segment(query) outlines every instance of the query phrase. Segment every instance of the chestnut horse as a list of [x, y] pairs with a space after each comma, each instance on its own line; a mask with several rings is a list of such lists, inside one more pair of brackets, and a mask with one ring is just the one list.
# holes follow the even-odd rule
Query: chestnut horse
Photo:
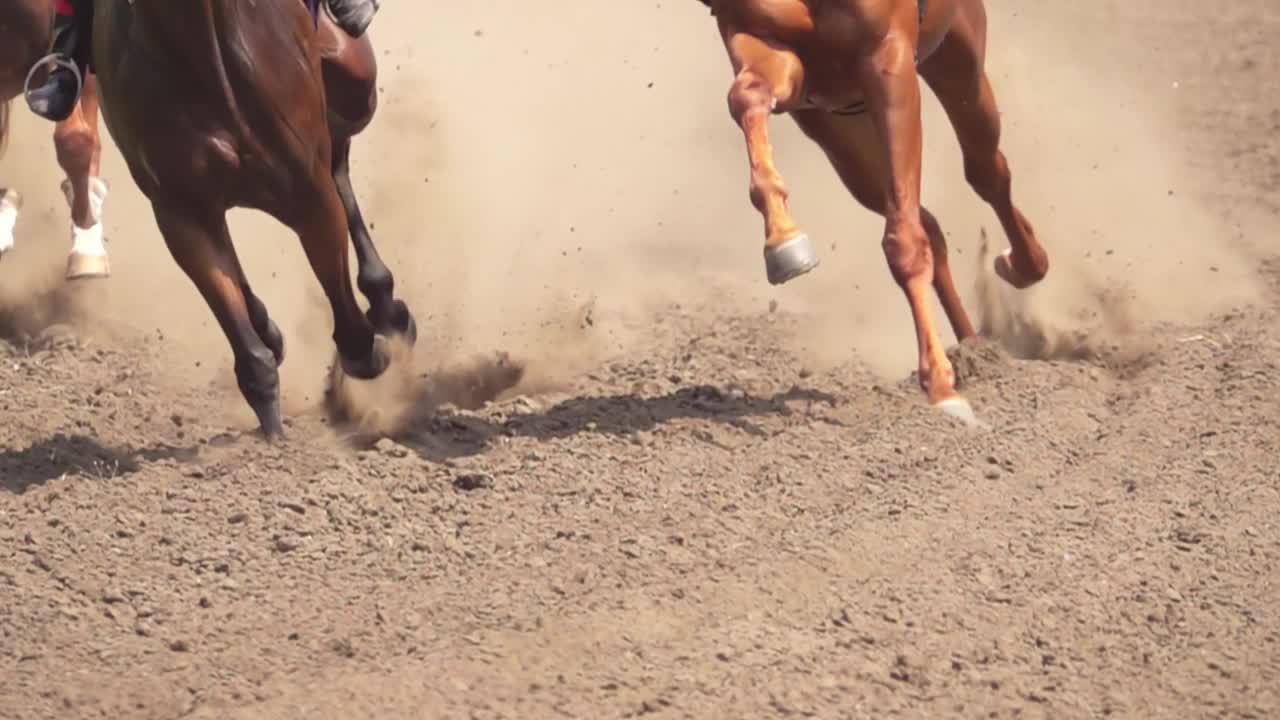
[[787, 206], [788, 193], [774, 162], [766, 125], [771, 114], [788, 113], [806, 136], [820, 146], [854, 199], [886, 219], [882, 244], [892, 276], [905, 293], [914, 321], [919, 353], [919, 382], [931, 404], [970, 423], [975, 420], [971, 406], [956, 392], [954, 369], [944, 352], [928, 303], [930, 285], [935, 290], [957, 338], [962, 341], [976, 334], [949, 273], [945, 238], [936, 218], [920, 205], [922, 137], [920, 76], [929, 85], [947, 114], [962, 151], [966, 178], [977, 194], [995, 210], [1011, 247], [995, 259], [995, 273], [1016, 288], [1027, 288], [1046, 276], [1049, 261], [1031, 226], [1011, 201], [1011, 172], [999, 146], [1001, 120], [985, 68], [987, 22], [983, 0], [699, 0], [711, 8], [736, 76], [727, 95], [730, 113], [744, 133], [749, 161], [751, 201], [763, 216], [766, 236], [764, 255], [769, 282], [780, 284], [811, 271], [818, 263], [814, 244], [798, 227]]
[[[67, 259], [66, 276], [69, 280], [108, 277], [110, 272], [103, 234], [102, 211], [109, 186], [99, 176], [101, 145], [98, 121], [98, 109], [95, 79], [90, 75], [86, 81], [81, 101], [71, 116], [53, 127], [57, 161], [67, 176], [61, 187], [71, 209], [72, 247]], [[8, 101], [21, 93], [23, 82], [29, 69], [47, 50], [51, 41], [55, 0], [13, 0], [0, 9], [0, 151], [3, 151], [3, 136], [7, 134], [10, 109]], [[0, 187], [0, 256], [11, 249], [14, 243], [14, 228], [22, 202], [18, 190]]]
[[[300, 2], [263, 3], [249, 0], [97, 0], [94, 19], [94, 63], [99, 79], [104, 119], [140, 190], [151, 202], [157, 224], [174, 259], [201, 292], [232, 347], [238, 384], [268, 440], [282, 436], [278, 367], [284, 358], [284, 337], [252, 289], [237, 256], [224, 215], [233, 207], [261, 209], [295, 231], [333, 310], [335, 340], [342, 369], [356, 379], [374, 379], [386, 370], [390, 356], [378, 335], [400, 334], [416, 340], [415, 322], [404, 303], [393, 296], [393, 278], [377, 254], [362, 221], [347, 172], [351, 136], [369, 123], [375, 104], [375, 62], [368, 38], [353, 42]], [[353, 292], [348, 259], [348, 230], [357, 249], [358, 285], [371, 302], [368, 314], [361, 311]]]

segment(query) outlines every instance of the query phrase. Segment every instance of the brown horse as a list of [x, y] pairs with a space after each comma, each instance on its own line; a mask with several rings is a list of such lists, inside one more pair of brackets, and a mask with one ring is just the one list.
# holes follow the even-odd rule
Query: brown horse
[[[302, 2], [259, 3], [252, 0], [97, 0], [95, 11], [94, 60], [100, 83], [104, 117], [137, 185], [151, 202], [157, 223], [173, 257], [201, 292], [231, 344], [239, 387], [268, 439], [282, 436], [278, 367], [284, 357], [284, 337], [251, 287], [236, 254], [224, 215], [232, 206], [262, 209], [296, 232], [333, 309], [335, 342], [344, 372], [359, 379], [373, 379], [385, 371], [390, 357], [375, 333], [417, 336], [413, 319], [403, 302], [394, 299], [392, 275], [381, 262], [363, 225], [346, 170], [350, 137], [369, 122], [374, 110], [374, 60], [369, 43], [345, 40], [325, 18], [318, 27]], [[348, 223], [355, 230], [360, 286], [372, 306], [366, 316], [354, 298], [347, 253]]]
[[769, 281], [778, 285], [812, 270], [818, 264], [813, 242], [798, 228], [787, 207], [787, 191], [773, 160], [766, 126], [771, 113], [789, 113], [807, 137], [821, 147], [855, 200], [886, 219], [882, 244], [891, 273], [908, 298], [918, 340], [920, 384], [932, 404], [967, 421], [974, 420], [971, 406], [956, 392], [954, 371], [944, 351], [927, 302], [930, 285], [936, 292], [959, 341], [976, 334], [952, 281], [944, 236], [936, 219], [920, 205], [922, 130], [919, 74], [937, 96], [953, 127], [962, 152], [966, 178], [978, 195], [995, 209], [1011, 247], [995, 259], [995, 273], [1015, 287], [1026, 288], [1045, 277], [1049, 261], [1030, 224], [1011, 201], [1011, 173], [999, 146], [1000, 116], [984, 67], [987, 24], [983, 0], [700, 0], [711, 8], [736, 75], [728, 95], [729, 110], [745, 135], [750, 167], [750, 197], [764, 219], [766, 237], [764, 254]]
[[[57, 159], [67, 176], [62, 188], [70, 206], [72, 218], [72, 249], [68, 256], [66, 274], [67, 279], [101, 278], [109, 276], [109, 265], [104, 242], [101, 217], [108, 186], [99, 176], [101, 146], [98, 122], [98, 109], [95, 79], [91, 76], [86, 79], [83, 96], [73, 115], [54, 127], [54, 140]], [[51, 41], [54, 0], [13, 0], [0, 9], [0, 152], [9, 128], [10, 100], [20, 93], [27, 71], [47, 50]], [[0, 255], [13, 247], [13, 232], [21, 202], [20, 194], [14, 189], [0, 188]]]

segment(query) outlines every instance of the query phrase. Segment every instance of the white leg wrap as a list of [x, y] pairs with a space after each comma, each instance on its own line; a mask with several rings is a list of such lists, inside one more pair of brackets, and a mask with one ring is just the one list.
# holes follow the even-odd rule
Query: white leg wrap
[[16, 191], [6, 190], [0, 192], [0, 256], [12, 250], [15, 244], [15, 238], [14, 231], [21, 201]]
[[[88, 228], [83, 229], [72, 223], [72, 254], [95, 257], [105, 257], [107, 254], [102, 223], [103, 208], [109, 187], [102, 178], [92, 177], [89, 181], [90, 196], [89, 201], [89, 209], [93, 224]], [[64, 180], [61, 186], [69, 206], [73, 206], [75, 200], [74, 189], [69, 180]]]

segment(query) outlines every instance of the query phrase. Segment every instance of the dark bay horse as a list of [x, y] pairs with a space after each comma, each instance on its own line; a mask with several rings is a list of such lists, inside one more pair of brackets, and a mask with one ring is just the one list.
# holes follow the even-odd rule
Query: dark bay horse
[[982, 0], [699, 0], [711, 8], [736, 75], [728, 94], [729, 111], [744, 133], [750, 168], [750, 197], [765, 221], [765, 261], [769, 281], [778, 285], [808, 272], [818, 265], [814, 244], [798, 227], [787, 206], [788, 193], [773, 160], [767, 127], [770, 114], [789, 113], [805, 135], [821, 147], [855, 200], [886, 219], [882, 245], [892, 275], [906, 295], [914, 320], [919, 352], [919, 381], [931, 404], [972, 422], [972, 407], [956, 392], [954, 369], [944, 352], [928, 303], [930, 286], [935, 290], [959, 341], [976, 334], [951, 279], [944, 236], [936, 218], [920, 205], [922, 142], [920, 76], [929, 85], [947, 114], [962, 150], [966, 178], [978, 195], [993, 208], [1012, 247], [995, 259], [995, 273], [1016, 288], [1026, 288], [1044, 278], [1049, 260], [1030, 224], [1012, 203], [1010, 169], [999, 147], [1000, 115], [984, 67], [988, 24]]
[[[201, 292], [231, 344], [238, 384], [267, 438], [282, 436], [278, 367], [284, 357], [284, 337], [252, 290], [235, 251], [224, 215], [232, 206], [263, 210], [295, 231], [332, 307], [334, 337], [343, 371], [357, 379], [373, 379], [385, 372], [390, 356], [378, 335], [405, 334], [411, 343], [416, 337], [415, 323], [405, 304], [393, 297], [393, 277], [379, 258], [364, 226], [347, 173], [350, 138], [372, 118], [375, 100], [373, 52], [366, 39], [356, 43], [340, 35], [325, 17], [318, 22], [301, 1], [259, 2], [252, 0], [98, 0], [95, 7], [94, 56], [106, 123], [139, 188], [151, 201], [157, 224], [174, 259]], [[368, 314], [361, 311], [353, 293], [347, 254], [349, 225], [357, 251], [360, 289], [371, 301]]]
[[[72, 247], [67, 260], [66, 277], [70, 280], [108, 277], [110, 270], [103, 234], [102, 213], [109, 186], [99, 175], [101, 146], [95, 78], [91, 75], [85, 79], [84, 94], [72, 116], [54, 126], [54, 141], [57, 160], [67, 176], [62, 188], [71, 209]], [[0, 9], [0, 152], [9, 128], [10, 100], [20, 94], [28, 70], [48, 49], [51, 40], [55, 0], [7, 0]], [[19, 190], [0, 187], [0, 255], [13, 247], [14, 227], [22, 204]]]

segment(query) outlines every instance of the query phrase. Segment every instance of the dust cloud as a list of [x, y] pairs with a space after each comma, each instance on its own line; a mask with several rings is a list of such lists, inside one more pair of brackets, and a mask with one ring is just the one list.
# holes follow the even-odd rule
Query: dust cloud
[[[551, 13], [544, 5], [504, 0], [495, 3], [387, 4], [372, 31], [380, 61], [380, 114], [353, 147], [353, 174], [367, 219], [421, 330], [415, 361], [424, 373], [483, 352], [507, 351], [527, 365], [527, 382], [545, 385], [568, 379], [609, 355], [644, 352], [650, 320], [669, 304], [715, 304], [727, 312], [764, 312], [771, 300], [807, 317], [791, 348], [812, 364], [839, 363], [855, 355], [881, 373], [901, 377], [915, 367], [908, 308], [890, 278], [879, 248], [881, 221], [849, 199], [822, 154], [783, 117], [772, 122], [780, 170], [788, 182], [796, 217], [822, 249], [822, 265], [814, 274], [780, 289], [764, 279], [761, 221], [747, 199], [746, 150], [724, 107], [730, 71], [711, 18], [700, 3], [678, 0], [655, 4], [562, 0]], [[1004, 146], [1015, 175], [1015, 198], [1045, 242], [1054, 266], [1044, 285], [1013, 299], [1050, 324], [1076, 324], [1097, 300], [1093, 289], [1122, 280], [1133, 314], [1156, 319], [1188, 319], [1251, 298], [1253, 269], [1197, 195], [1170, 111], [1172, 80], [1121, 57], [1123, 39], [1081, 55], [1082, 38], [1097, 43], [1095, 10], [1040, 7], [1035, 14], [992, 5], [988, 65], [1004, 115]], [[105, 215], [114, 275], [94, 301], [96, 327], [163, 336], [183, 382], [227, 381], [231, 355], [209, 311], [169, 256], [144, 200], [109, 142], [102, 174], [113, 184]], [[281, 372], [286, 405], [292, 412], [318, 402], [332, 353], [329, 310], [295, 239], [272, 218], [235, 210], [231, 228], [251, 281], [288, 337], [289, 357]], [[18, 111], [9, 154], [0, 162], [0, 176], [28, 199], [17, 251], [0, 263], [5, 302], [47, 283], [69, 248], [67, 212], [46, 123]], [[997, 250], [1005, 246], [992, 213], [964, 183], [958, 149], [937, 103], [926, 93], [925, 203], [937, 214], [951, 241], [961, 288], [975, 287], [980, 228], [988, 227]], [[251, 416], [233, 393], [230, 403], [247, 422]]]

